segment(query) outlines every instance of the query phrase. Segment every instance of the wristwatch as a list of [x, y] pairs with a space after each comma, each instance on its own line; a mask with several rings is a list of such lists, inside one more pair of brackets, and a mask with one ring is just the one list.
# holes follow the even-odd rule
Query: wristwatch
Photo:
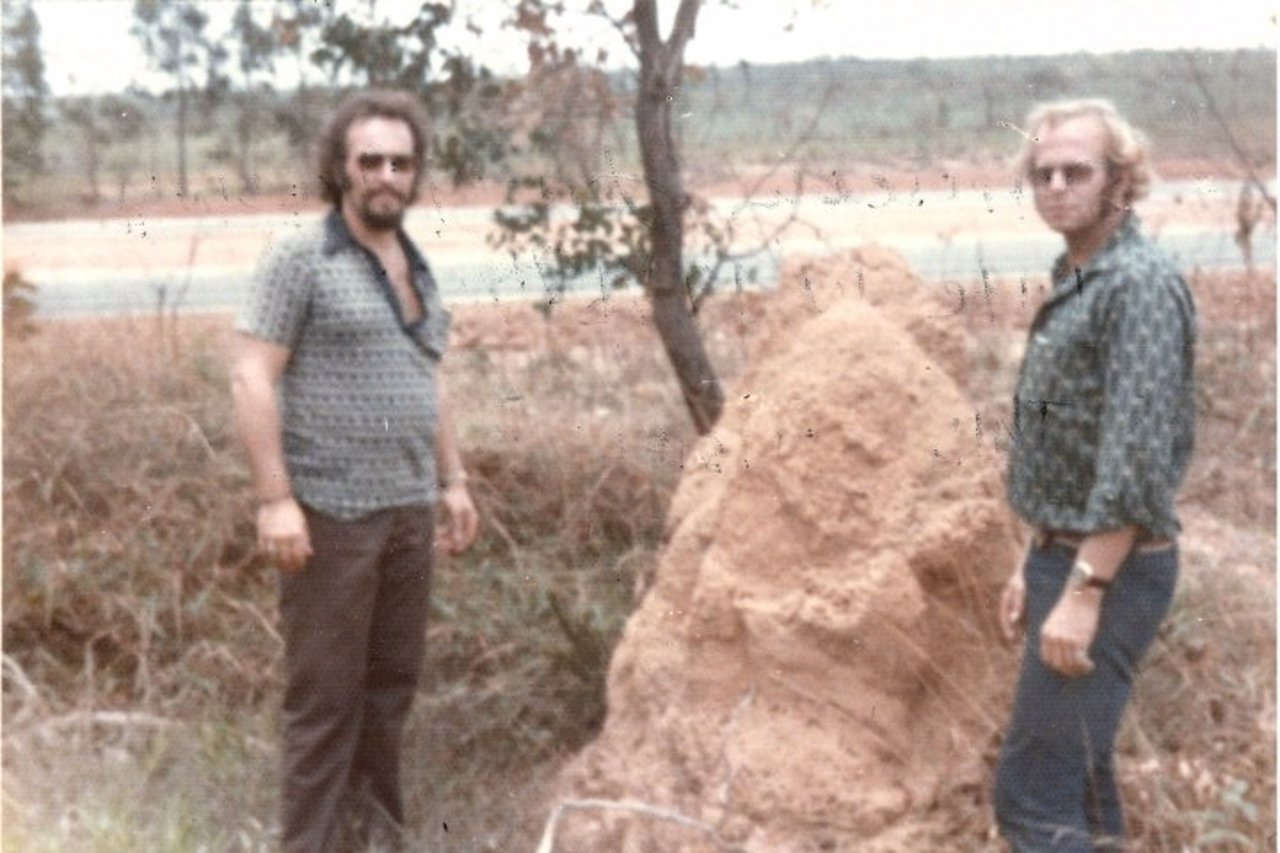
[[1079, 591], [1089, 588], [1099, 589], [1105, 592], [1111, 585], [1111, 580], [1103, 578], [1097, 576], [1092, 566], [1084, 560], [1076, 560], [1071, 569], [1067, 585], [1074, 591]]

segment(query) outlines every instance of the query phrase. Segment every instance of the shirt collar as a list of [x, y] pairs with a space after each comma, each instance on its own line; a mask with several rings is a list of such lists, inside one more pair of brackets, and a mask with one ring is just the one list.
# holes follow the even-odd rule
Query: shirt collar
[[335, 207], [329, 212], [324, 221], [324, 239], [322, 247], [322, 251], [325, 256], [331, 256], [346, 248], [360, 248], [359, 245], [351, 234], [339, 210]]
[[1124, 218], [1100, 251], [1095, 254], [1077, 273], [1071, 266], [1068, 254], [1064, 252], [1056, 259], [1053, 269], [1053, 281], [1060, 287], [1066, 279], [1071, 279], [1073, 285], [1093, 275], [1108, 271], [1119, 263], [1118, 256], [1122, 247], [1138, 237], [1140, 229], [1140, 222], [1136, 214], [1130, 212]]
[[[327, 258], [347, 248], [354, 248], [368, 254], [368, 250], [357, 241], [346, 224], [339, 209], [335, 207], [329, 211], [324, 221], [324, 237], [321, 251]], [[398, 229], [397, 236], [411, 265], [417, 270], [427, 270], [427, 264], [417, 247], [402, 229]]]

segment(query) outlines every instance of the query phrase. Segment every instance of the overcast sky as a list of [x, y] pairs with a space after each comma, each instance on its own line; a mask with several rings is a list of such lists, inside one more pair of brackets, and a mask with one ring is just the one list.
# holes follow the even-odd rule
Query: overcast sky
[[[813, 57], [928, 58], [998, 55], [1047, 55], [1087, 51], [1099, 53], [1140, 49], [1276, 47], [1279, 0], [922, 0], [739, 0], [734, 10], [710, 1], [704, 7], [686, 57], [692, 63], [730, 65], [744, 59], [758, 64], [794, 61]], [[47, 81], [56, 94], [121, 91], [131, 83], [149, 86], [157, 79], [149, 70], [136, 38], [131, 35], [132, 0], [33, 0], [41, 24]], [[489, 27], [481, 44], [485, 62], [501, 71], [520, 72], [523, 54], [518, 37]], [[459, 10], [485, 20], [495, 20], [509, 4], [508, 0], [457, 0]], [[204, 4], [213, 18], [212, 31], [223, 32], [235, 4], [229, 0], [210, 0]], [[379, 14], [404, 16], [420, 5], [419, 0], [375, 0]], [[366, 10], [371, 0], [333, 0], [341, 7]], [[659, 0], [659, 10], [670, 15], [677, 0]]]

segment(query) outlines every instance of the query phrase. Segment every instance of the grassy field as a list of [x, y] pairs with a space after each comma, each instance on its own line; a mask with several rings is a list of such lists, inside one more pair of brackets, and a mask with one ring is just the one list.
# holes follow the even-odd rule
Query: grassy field
[[[273, 849], [280, 640], [274, 627], [274, 572], [254, 554], [247, 475], [231, 434], [225, 366], [230, 330], [226, 317], [188, 317], [163, 324], [148, 318], [39, 323], [34, 335], [7, 334], [4, 344], [4, 849], [28, 851], [244, 851]], [[607, 658], [633, 603], [635, 584], [655, 567], [666, 507], [693, 436], [659, 347], [639, 316], [619, 309], [607, 318], [555, 313], [528, 346], [459, 349], [448, 364], [476, 496], [486, 522], [476, 549], [439, 569], [425, 680], [410, 723], [406, 774], [416, 836], [427, 851], [531, 851], [555, 769], [599, 729]], [[1275, 298], [1270, 272], [1195, 277], [1202, 316], [1200, 441], [1183, 502], [1189, 532], [1179, 599], [1146, 668], [1121, 744], [1136, 850], [1272, 850], [1275, 816], [1274, 484], [1275, 480]], [[1016, 329], [1004, 312], [970, 316], [975, 406], [994, 424], [1009, 393]], [[705, 318], [716, 361], [730, 382], [744, 363], [732, 297], [719, 297]], [[991, 850], [988, 792], [943, 805], [956, 827], [957, 850]], [[494, 328], [543, 320], [479, 307], [459, 320]], [[995, 285], [994, 299], [1014, 303], [1017, 285]]]

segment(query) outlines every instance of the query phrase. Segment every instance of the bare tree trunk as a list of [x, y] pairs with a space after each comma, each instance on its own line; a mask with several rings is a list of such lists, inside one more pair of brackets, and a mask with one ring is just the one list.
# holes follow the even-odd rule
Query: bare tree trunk
[[100, 164], [100, 147], [103, 143], [102, 135], [95, 123], [94, 117], [90, 113], [87, 125], [84, 129], [84, 145], [86, 174], [88, 186], [87, 197], [95, 206], [101, 199], [101, 195], [99, 178]]
[[247, 98], [238, 105], [236, 121], [236, 168], [242, 191], [250, 195], [256, 195], [258, 190], [252, 167], [252, 145], [259, 123], [255, 112], [256, 106], [247, 102]]
[[681, 0], [670, 38], [664, 43], [658, 29], [656, 0], [636, 0], [633, 10], [639, 44], [640, 76], [635, 112], [644, 175], [652, 209], [650, 267], [643, 283], [652, 305], [654, 321], [679, 382], [688, 409], [700, 435], [709, 432], [719, 418], [724, 404], [724, 394], [704, 346], [694, 313], [692, 300], [684, 281], [683, 246], [683, 215], [688, 204], [671, 122], [671, 106], [682, 77], [684, 47], [692, 36], [701, 0]]
[[186, 199], [188, 193], [187, 164], [187, 92], [185, 80], [180, 80], [178, 91], [178, 139], [179, 195]]

